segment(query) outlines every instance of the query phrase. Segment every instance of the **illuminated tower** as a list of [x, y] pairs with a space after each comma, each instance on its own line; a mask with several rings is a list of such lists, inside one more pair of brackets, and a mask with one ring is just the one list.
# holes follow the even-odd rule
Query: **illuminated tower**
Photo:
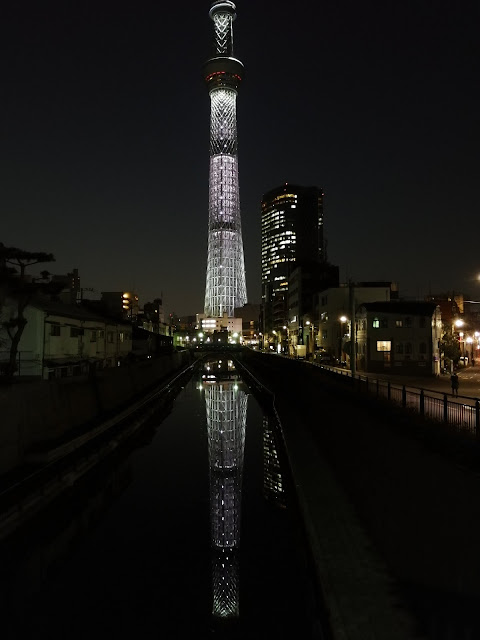
[[215, 618], [230, 619], [238, 617], [239, 609], [238, 551], [240, 542], [241, 499], [247, 405], [248, 395], [235, 382], [226, 381], [210, 384], [205, 387], [205, 395], [207, 414], [210, 475], [210, 495], [213, 595], [212, 613]]
[[234, 308], [243, 306], [247, 301], [240, 209], [237, 150], [236, 101], [238, 90], [244, 74], [243, 64], [233, 56], [233, 22], [236, 16], [234, 3], [230, 0], [216, 0], [212, 4], [209, 14], [214, 23], [215, 34], [214, 53], [204, 66], [204, 75], [211, 101], [210, 141], [209, 206], [208, 250], [204, 312], [208, 317], [222, 317], [225, 311], [229, 317], [234, 317]]

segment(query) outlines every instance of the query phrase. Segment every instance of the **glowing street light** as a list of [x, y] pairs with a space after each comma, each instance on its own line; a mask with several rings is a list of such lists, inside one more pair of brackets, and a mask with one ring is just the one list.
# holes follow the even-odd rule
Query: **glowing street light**
[[344, 352], [344, 342], [345, 332], [343, 326], [344, 324], [348, 322], [348, 320], [347, 316], [343, 315], [339, 318], [340, 324], [340, 329], [339, 350], [339, 356], [340, 364], [342, 361], [342, 356]]

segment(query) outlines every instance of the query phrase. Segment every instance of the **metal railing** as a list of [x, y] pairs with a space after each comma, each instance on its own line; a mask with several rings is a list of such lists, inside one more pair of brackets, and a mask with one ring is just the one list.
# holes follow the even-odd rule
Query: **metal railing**
[[[356, 390], [379, 398], [383, 398], [403, 408], [418, 412], [422, 416], [435, 421], [442, 422], [461, 430], [465, 430], [480, 438], [480, 398], [465, 396], [452, 396], [445, 392], [425, 389], [403, 384], [393, 383], [389, 380], [375, 378], [367, 375], [357, 374], [354, 378], [353, 385]], [[328, 372], [332, 375], [352, 378], [351, 372], [326, 365], [312, 363], [312, 365]]]

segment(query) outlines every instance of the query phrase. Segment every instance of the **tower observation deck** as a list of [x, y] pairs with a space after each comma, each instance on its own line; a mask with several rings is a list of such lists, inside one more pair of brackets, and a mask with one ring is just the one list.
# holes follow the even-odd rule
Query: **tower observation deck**
[[236, 99], [244, 74], [243, 64], [233, 56], [233, 22], [236, 17], [236, 6], [231, 0], [216, 0], [212, 4], [209, 14], [215, 26], [214, 52], [204, 65], [204, 76], [211, 100], [208, 249], [204, 313], [210, 317], [221, 317], [226, 312], [229, 317], [234, 317], [234, 308], [243, 306], [247, 300], [240, 208], [237, 149]]

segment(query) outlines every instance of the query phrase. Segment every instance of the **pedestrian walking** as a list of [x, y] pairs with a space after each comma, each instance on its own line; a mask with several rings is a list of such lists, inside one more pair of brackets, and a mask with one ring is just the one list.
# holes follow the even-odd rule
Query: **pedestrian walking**
[[458, 396], [459, 380], [457, 373], [454, 372], [451, 376], [450, 380], [451, 380], [452, 395], [457, 396]]

